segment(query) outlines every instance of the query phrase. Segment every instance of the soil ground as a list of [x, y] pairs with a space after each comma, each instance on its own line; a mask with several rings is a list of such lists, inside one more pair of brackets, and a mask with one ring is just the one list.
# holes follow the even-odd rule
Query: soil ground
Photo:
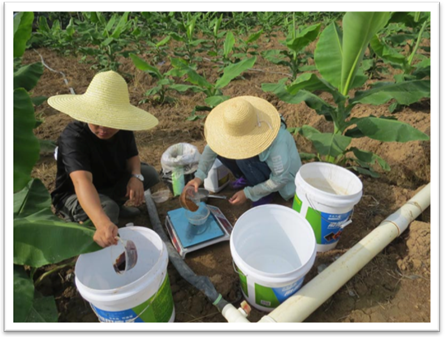
[[[428, 208], [401, 236], [397, 238], [304, 321], [308, 322], [430, 322], [430, 212]], [[430, 142], [385, 143], [369, 139], [354, 140], [354, 145], [364, 150], [372, 151], [388, 162], [391, 167], [391, 172], [380, 172], [381, 176], [377, 178], [359, 175], [363, 183], [363, 197], [354, 209], [353, 222], [344, 231], [336, 248], [328, 252], [317, 254], [315, 264], [305, 278], [305, 282], [309, 281], [374, 229], [389, 215], [394, 212], [430, 181]], [[134, 75], [128, 81], [131, 102], [159, 118], [159, 125], [152, 130], [135, 133], [141, 159], [160, 170], [160, 158], [169, 146], [181, 142], [193, 144], [202, 152], [205, 145], [202, 120], [186, 121], [196, 104], [203, 104], [204, 95], [195, 93], [170, 94], [178, 100], [172, 103], [158, 104], [151, 100], [138, 105], [146, 90], [152, 88], [155, 82], [153, 78], [135, 68], [130, 60], [122, 59], [121, 72]], [[287, 68], [274, 65], [259, 57], [253, 69], [223, 88], [223, 93], [230, 96], [251, 95], [261, 97], [272, 103], [286, 119], [288, 127], [310, 125], [323, 132], [332, 131], [332, 126], [303, 103], [290, 104], [280, 101], [272, 94], [261, 91], [261, 83], [275, 83], [289, 72]], [[222, 297], [238, 306], [242, 300], [239, 278], [233, 269], [228, 241], [187, 254], [185, 261], [196, 274], [208, 276]], [[44, 281], [39, 290], [48, 295], [54, 295], [58, 306], [60, 322], [97, 322], [97, 318], [75, 288], [73, 268], [66, 268]], [[182, 278], [170, 263], [168, 271], [176, 312], [176, 322], [226, 322], [223, 317], [204, 295]], [[40, 62], [40, 54], [51, 69], [63, 72], [76, 94], [83, 94], [96, 71], [91, 69], [91, 64], [81, 63], [75, 56], [64, 56], [45, 48], [25, 52], [24, 63]], [[36, 116], [45, 121], [36, 130], [37, 137], [54, 141], [72, 119], [44, 104], [36, 108]], [[423, 100], [393, 114], [397, 119], [406, 122], [430, 136], [430, 100]], [[32, 95], [47, 96], [70, 93], [60, 73], [46, 69]], [[56, 166], [52, 153], [42, 154], [33, 172], [33, 176], [40, 179], [50, 191], [54, 188]], [[207, 203], [219, 207], [233, 225], [242, 214], [250, 208], [250, 203], [237, 207], [231, 206], [224, 200], [212, 199]], [[382, 106], [356, 105], [351, 116], [390, 115], [387, 104]], [[179, 208], [178, 197], [170, 197], [169, 201], [157, 205], [159, 219], [164, 223], [167, 211]], [[217, 76], [215, 63], [204, 60], [199, 63], [199, 72], [206, 75], [211, 83]], [[144, 204], [140, 209], [143, 213], [132, 221], [136, 226], [152, 227]], [[315, 152], [310, 143], [300, 136], [294, 136], [299, 152]], [[280, 47], [279, 38], [264, 39], [259, 44], [259, 51]], [[249, 319], [254, 323], [265, 314], [254, 309]], [[275, 202], [291, 207], [293, 202], [276, 198]], [[227, 188], [219, 193], [230, 197], [234, 192]], [[170, 66], [168, 60], [161, 67], [162, 71], [168, 70]], [[395, 72], [390, 69], [387, 79]]]

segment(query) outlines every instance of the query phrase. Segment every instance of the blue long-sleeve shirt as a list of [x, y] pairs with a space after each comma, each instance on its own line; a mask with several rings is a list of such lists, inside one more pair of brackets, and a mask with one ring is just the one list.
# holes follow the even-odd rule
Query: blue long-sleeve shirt
[[[271, 173], [268, 180], [254, 186], [244, 187], [244, 192], [247, 198], [256, 201], [265, 196], [273, 192], [279, 192], [282, 197], [286, 200], [290, 199], [295, 193], [295, 176], [301, 166], [301, 160], [293, 137], [286, 129], [283, 123], [277, 136], [270, 146], [266, 150], [259, 154], [259, 160], [267, 163], [271, 171]], [[217, 156], [217, 155], [207, 144], [200, 159], [198, 167], [195, 176], [202, 181], [206, 178]]]

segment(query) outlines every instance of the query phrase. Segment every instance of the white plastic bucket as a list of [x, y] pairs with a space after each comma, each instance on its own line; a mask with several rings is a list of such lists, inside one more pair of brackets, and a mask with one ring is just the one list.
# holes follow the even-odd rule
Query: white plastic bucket
[[218, 193], [220, 191], [229, 184], [229, 172], [228, 168], [221, 163], [219, 159], [216, 159], [209, 172], [207, 178], [204, 179], [204, 187], [205, 189], [214, 193]]
[[244, 213], [237, 221], [231, 234], [230, 243], [231, 254], [236, 268], [235, 271], [239, 274], [243, 295], [251, 306], [263, 311], [270, 312], [288, 298], [296, 293], [303, 283], [305, 276], [313, 266], [316, 255], [316, 243], [313, 231], [307, 220], [291, 208], [279, 205], [263, 205], [251, 209]]
[[355, 174], [344, 168], [334, 164], [318, 162], [304, 164], [298, 171], [295, 179], [296, 191], [293, 204], [293, 208], [309, 221], [314, 231], [317, 242], [317, 252], [324, 252], [333, 249], [337, 244], [344, 228], [351, 223], [351, 219], [354, 207], [361, 199], [363, 186], [361, 181]]
[[75, 282], [81, 296], [89, 302], [101, 322], [174, 322], [175, 313], [172, 295], [167, 272], [168, 257], [167, 248], [157, 233], [149, 228], [133, 226], [119, 229], [120, 238], [132, 240], [135, 244], [138, 254], [138, 259], [136, 265], [128, 271], [122, 274], [117, 274], [113, 267], [112, 246], [92, 253], [80, 255], [75, 266]]

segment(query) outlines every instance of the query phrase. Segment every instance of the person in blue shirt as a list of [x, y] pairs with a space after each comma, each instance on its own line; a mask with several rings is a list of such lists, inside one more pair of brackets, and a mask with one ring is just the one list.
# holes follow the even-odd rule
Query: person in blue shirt
[[236, 188], [242, 188], [229, 199], [230, 204], [239, 205], [250, 199], [253, 206], [272, 203], [274, 193], [279, 193], [283, 199], [288, 200], [295, 194], [295, 176], [301, 165], [301, 160], [293, 137], [286, 129], [286, 125], [275, 107], [264, 99], [252, 96], [242, 96], [227, 100], [216, 107], [207, 116], [204, 128], [204, 132], [207, 143], [201, 156], [195, 178], [188, 182], [186, 186], [194, 186], [196, 192], [207, 176], [216, 158], [220, 160], [232, 173], [237, 180], [231, 185]]

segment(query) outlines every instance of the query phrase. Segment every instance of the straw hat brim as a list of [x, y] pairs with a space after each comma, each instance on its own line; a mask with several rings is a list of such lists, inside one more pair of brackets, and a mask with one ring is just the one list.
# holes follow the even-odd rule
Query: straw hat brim
[[93, 100], [87, 95], [61, 95], [53, 96], [48, 99], [48, 104], [52, 107], [70, 116], [74, 119], [87, 123], [98, 125], [115, 129], [134, 131], [151, 129], [158, 124], [158, 118], [149, 113], [128, 103], [104, 104], [97, 100]]
[[204, 130], [206, 140], [209, 146], [214, 152], [223, 157], [230, 159], [244, 159], [253, 157], [259, 154], [268, 148], [272, 143], [276, 137], [279, 131], [281, 123], [281, 118], [276, 108], [271, 104], [265, 100], [257, 97], [249, 96], [242, 96], [235, 99], [245, 99], [255, 108], [258, 119], [261, 123], [251, 131], [242, 135], [237, 136], [233, 136], [224, 122], [224, 110], [228, 105], [230, 100], [221, 103], [210, 112], [206, 119]]

